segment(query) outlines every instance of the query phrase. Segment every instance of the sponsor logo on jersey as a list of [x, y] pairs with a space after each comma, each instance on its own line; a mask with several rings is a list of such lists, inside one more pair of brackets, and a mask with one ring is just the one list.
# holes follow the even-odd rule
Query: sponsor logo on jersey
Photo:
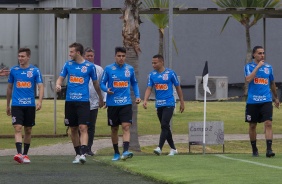
[[123, 88], [128, 87], [128, 81], [114, 81], [113, 83], [113, 87], [118, 88]]
[[83, 73], [86, 73], [87, 71], [87, 67], [85, 66], [84, 65], [81, 69], [82, 74]]
[[32, 71], [27, 71], [27, 77], [29, 78], [33, 77], [33, 75]]
[[74, 83], [83, 84], [84, 82], [84, 78], [82, 77], [70, 76], [70, 80], [68, 80], [72, 83]]
[[267, 85], [268, 83], [268, 79], [264, 78], [254, 78], [254, 84], [260, 84]]
[[70, 93], [69, 96], [70, 99], [74, 100], [78, 100], [82, 99], [82, 95], [83, 97], [82, 93]]
[[269, 68], [264, 68], [264, 70], [265, 74], [269, 74]]
[[125, 70], [125, 77], [130, 77], [130, 72], [127, 68], [127, 70]]
[[168, 88], [167, 84], [155, 84], [155, 89], [158, 90], [168, 90]]
[[259, 102], [266, 101], [267, 97], [265, 95], [261, 96], [257, 95], [253, 95], [253, 100]]
[[128, 102], [128, 98], [126, 97], [115, 97], [114, 100], [115, 103], [118, 104], [123, 104]]
[[16, 86], [18, 88], [31, 88], [32, 84], [31, 86], [31, 82], [21, 81], [17, 81]]
[[33, 102], [31, 102], [31, 98], [20, 98], [18, 99], [19, 103], [19, 104], [24, 105], [29, 105]]
[[162, 80], [168, 80], [168, 74], [163, 74], [162, 78], [164, 79]]

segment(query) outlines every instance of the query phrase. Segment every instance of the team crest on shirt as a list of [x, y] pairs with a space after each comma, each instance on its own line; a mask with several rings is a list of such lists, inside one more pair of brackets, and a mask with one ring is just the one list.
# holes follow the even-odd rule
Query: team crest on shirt
[[116, 70], [116, 67], [114, 66], [110, 69], [115, 70]]
[[162, 79], [164, 80], [168, 80], [168, 74], [163, 74]]
[[269, 69], [268, 68], [264, 68], [264, 72], [267, 74], [269, 74]]
[[72, 65], [72, 62], [68, 62], [69, 65]]
[[86, 73], [87, 71], [87, 67], [85, 66], [84, 65], [81, 69], [82, 74], [83, 73]]
[[90, 66], [90, 64], [88, 63], [86, 63], [86, 66]]
[[29, 78], [33, 77], [33, 75], [32, 71], [27, 71], [27, 77]]
[[130, 77], [130, 72], [127, 68], [125, 71], [125, 77]]

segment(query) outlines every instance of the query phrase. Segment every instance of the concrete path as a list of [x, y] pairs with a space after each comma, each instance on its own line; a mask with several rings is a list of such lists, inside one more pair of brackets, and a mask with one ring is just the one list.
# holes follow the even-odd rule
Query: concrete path
[[[74, 155], [74, 150], [71, 141], [67, 142], [69, 143], [63, 143], [47, 146], [43, 146], [34, 148], [30, 147], [29, 155]], [[146, 135], [144, 136], [139, 136], [139, 140], [141, 148], [143, 146], [158, 145], [159, 135]], [[103, 139], [94, 140], [94, 144], [92, 148], [92, 150], [96, 151], [104, 148], [111, 147], [112, 147], [112, 144], [110, 138], [101, 138]], [[248, 134], [225, 134], [224, 140], [226, 141], [231, 140], [249, 140], [249, 138]], [[188, 145], [188, 135], [184, 134], [186, 135], [173, 135], [174, 141], [176, 143], [187, 143]], [[0, 150], [0, 156], [14, 155], [15, 153], [15, 149], [7, 149], [3, 150]], [[258, 134], [256, 139], [265, 139], [263, 134]], [[278, 138], [282, 138], [282, 134], [275, 134], [273, 139]], [[119, 144], [120, 145], [122, 145], [121, 138]]]

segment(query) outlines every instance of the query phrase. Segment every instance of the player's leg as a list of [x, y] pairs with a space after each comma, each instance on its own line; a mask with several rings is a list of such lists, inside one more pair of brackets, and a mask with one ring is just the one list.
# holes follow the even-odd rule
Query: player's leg
[[120, 159], [120, 154], [118, 146], [118, 135], [119, 125], [119, 121], [118, 117], [119, 107], [115, 106], [108, 106], [107, 110], [108, 124], [111, 128], [111, 138], [113, 146], [114, 151], [114, 155], [112, 159], [114, 161], [116, 161]]

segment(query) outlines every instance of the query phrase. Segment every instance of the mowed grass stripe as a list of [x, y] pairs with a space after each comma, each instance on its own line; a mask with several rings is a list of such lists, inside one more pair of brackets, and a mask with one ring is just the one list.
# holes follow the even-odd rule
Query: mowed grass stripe
[[[277, 169], [282, 169], [282, 167], [278, 166], [271, 165], [258, 162], [256, 162], [248, 160], [234, 158], [225, 156], [226, 155], [217, 155], [219, 154], [215, 155], [215, 156], [226, 159], [237, 161], [248, 163], [261, 166], [266, 167]], [[271, 159], [270, 157], [269, 159]]]

